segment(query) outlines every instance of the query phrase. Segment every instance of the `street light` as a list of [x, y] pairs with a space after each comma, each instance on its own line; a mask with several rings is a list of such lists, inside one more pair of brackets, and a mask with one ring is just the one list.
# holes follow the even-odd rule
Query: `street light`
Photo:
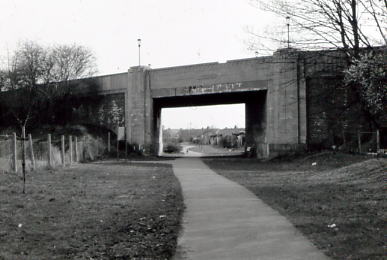
[[289, 37], [290, 31], [290, 17], [288, 16], [286, 17], [287, 25], [287, 37], [288, 35], [287, 44], [288, 46], [286, 47], [290, 48], [290, 35]]
[[139, 66], [141, 66], [141, 63], [140, 56], [141, 58], [140, 53], [141, 43], [141, 39], [139, 39], [141, 38], [137, 39], [138, 45], [139, 51], [138, 49], [138, 54]]

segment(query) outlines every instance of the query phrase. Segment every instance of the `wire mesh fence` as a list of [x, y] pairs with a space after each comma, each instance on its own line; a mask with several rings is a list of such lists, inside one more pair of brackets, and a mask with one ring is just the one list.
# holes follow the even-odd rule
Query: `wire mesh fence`
[[358, 149], [360, 153], [376, 153], [378, 152], [380, 148], [378, 144], [378, 136], [377, 132], [359, 132], [358, 135], [358, 144], [359, 148]]
[[12, 140], [12, 136], [6, 135], [0, 135], [0, 171], [6, 171], [13, 168], [12, 162], [13, 162], [12, 158], [13, 154], [12, 150], [13, 151], [12, 147], [13, 145]]
[[381, 148], [380, 135], [378, 130], [376, 131], [363, 131], [343, 132], [343, 143], [341, 149], [349, 152], [364, 153], [379, 153], [383, 152], [382, 146]]
[[80, 137], [70, 136], [57, 136], [53, 137], [49, 135], [44, 139], [33, 139], [31, 135], [24, 139], [13, 134], [14, 135], [0, 135], [0, 171], [4, 171], [21, 172], [23, 161], [23, 143], [24, 141], [25, 169], [29, 171], [39, 168], [53, 168], [61, 166], [65, 167], [77, 162], [100, 159], [100, 158], [107, 153], [107, 139], [100, 138], [96, 138], [89, 136]]

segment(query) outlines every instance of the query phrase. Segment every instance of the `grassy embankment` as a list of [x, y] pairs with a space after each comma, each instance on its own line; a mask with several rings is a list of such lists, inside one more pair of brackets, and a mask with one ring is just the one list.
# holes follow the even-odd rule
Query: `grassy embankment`
[[385, 259], [385, 239], [386, 221], [385, 180], [387, 169], [387, 159], [372, 159], [362, 156], [337, 153], [325, 153], [302, 158], [294, 158], [290, 160], [276, 160], [268, 162], [261, 162], [249, 159], [207, 159], [205, 162], [218, 173], [246, 187], [262, 200], [285, 216], [320, 249], [334, 259]]
[[174, 175], [170, 166], [160, 164], [103, 162], [105, 163], [83, 164], [76, 167], [53, 171], [38, 171], [27, 174], [27, 194], [22, 195], [20, 178], [15, 174], [0, 174], [0, 260], [16, 259], [20, 260], [87, 259], [168, 259], [174, 254], [183, 208], [183, 202], [180, 185]]

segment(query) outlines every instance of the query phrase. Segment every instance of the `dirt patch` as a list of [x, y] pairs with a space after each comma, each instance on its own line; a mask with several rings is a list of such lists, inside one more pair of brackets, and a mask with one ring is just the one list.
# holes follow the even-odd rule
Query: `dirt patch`
[[218, 173], [245, 186], [265, 202], [285, 216], [319, 248], [334, 259], [383, 259], [384, 253], [386, 206], [385, 199], [384, 180], [387, 169], [387, 159], [371, 159], [361, 156], [327, 153], [304, 158], [293, 158], [293, 160], [277, 160], [273, 162], [259, 162], [255, 160], [235, 159], [204, 160], [208, 165]]
[[174, 175], [170, 166], [159, 164], [147, 164], [115, 163], [111, 162], [79, 165], [75, 168], [53, 171], [37, 171], [27, 175], [27, 195], [21, 194], [21, 184], [20, 177], [13, 174], [0, 174], [0, 259], [36, 260], [73, 259], [169, 259], [175, 250], [183, 205], [180, 185]]

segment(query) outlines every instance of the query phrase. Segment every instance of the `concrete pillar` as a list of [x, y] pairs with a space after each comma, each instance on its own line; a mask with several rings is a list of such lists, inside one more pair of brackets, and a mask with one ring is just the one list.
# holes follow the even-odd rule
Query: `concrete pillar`
[[299, 57], [298, 62], [298, 71], [297, 75], [298, 83], [298, 121], [299, 127], [298, 136], [299, 134], [298, 140], [299, 144], [307, 145], [307, 141], [307, 94], [306, 87], [305, 68], [304, 59]]
[[266, 99], [266, 95], [267, 91], [262, 91], [248, 99], [245, 105], [246, 127], [246, 147], [251, 147], [255, 149], [256, 155], [259, 158], [264, 158], [268, 157], [267, 150], [266, 125], [267, 116]]
[[305, 80], [302, 80], [302, 73], [303, 67], [299, 65], [299, 54], [296, 50], [290, 49], [284, 49], [278, 51], [274, 54], [271, 67], [272, 79], [268, 88], [267, 101], [268, 106], [267, 121], [267, 139], [266, 141], [269, 145], [269, 153], [271, 157], [285, 153], [291, 152], [305, 146], [306, 140], [306, 95]]
[[163, 150], [162, 137], [161, 115], [161, 108], [159, 107], [154, 107], [153, 116], [153, 134], [154, 154], [160, 155], [161, 154]]
[[150, 92], [149, 71], [147, 67], [141, 67], [132, 67], [129, 71], [128, 75], [129, 79], [128, 94], [128, 120], [126, 133], [130, 144], [142, 145], [147, 151], [152, 144], [151, 136], [152, 138], [152, 127], [153, 105]]

